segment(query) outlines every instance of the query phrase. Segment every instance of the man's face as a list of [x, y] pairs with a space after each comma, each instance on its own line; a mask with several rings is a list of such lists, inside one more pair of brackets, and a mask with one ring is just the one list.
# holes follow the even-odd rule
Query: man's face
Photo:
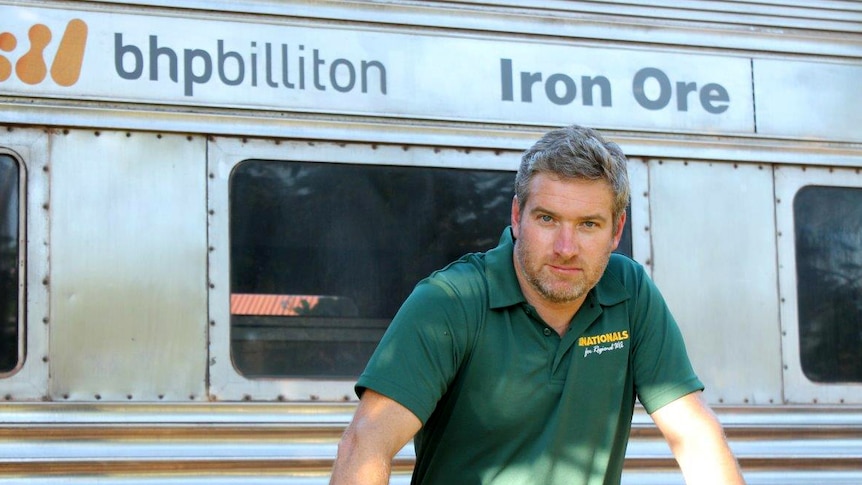
[[515, 268], [522, 288], [529, 302], [535, 305], [538, 297], [545, 304], [580, 306], [589, 291], [601, 278], [611, 253], [619, 243], [625, 218], [624, 213], [617, 222], [613, 220], [612, 211], [614, 196], [610, 185], [604, 180], [561, 179], [549, 174], [540, 173], [530, 182], [530, 195], [525, 206], [521, 210], [515, 198], [512, 209], [512, 229], [517, 240], [515, 247]]

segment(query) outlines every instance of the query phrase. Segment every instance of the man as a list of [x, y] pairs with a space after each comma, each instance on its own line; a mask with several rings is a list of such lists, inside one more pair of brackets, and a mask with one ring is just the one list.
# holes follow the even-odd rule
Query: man
[[629, 192], [625, 154], [591, 129], [572, 126], [549, 132], [523, 155], [516, 179], [510, 224], [496, 249], [466, 256], [420, 282], [397, 314], [356, 386], [361, 402], [340, 443], [331, 484], [388, 484], [392, 457], [414, 436], [417, 458], [413, 479], [414, 484], [619, 484], [636, 397], [640, 400], [670, 445], [688, 483], [743, 484], [743, 479], [717, 420], [700, 396], [703, 387], [691, 368], [680, 333], [659, 292], [638, 263], [612, 252], [620, 242]]

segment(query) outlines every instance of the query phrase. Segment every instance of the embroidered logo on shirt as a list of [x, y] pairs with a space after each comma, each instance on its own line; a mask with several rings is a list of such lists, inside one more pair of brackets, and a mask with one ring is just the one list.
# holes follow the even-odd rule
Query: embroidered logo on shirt
[[629, 339], [629, 332], [625, 330], [623, 331], [611, 332], [599, 335], [591, 336], [583, 336], [578, 339], [578, 346], [584, 348], [584, 357], [594, 354], [600, 355], [605, 352], [617, 350], [625, 348], [625, 341]]

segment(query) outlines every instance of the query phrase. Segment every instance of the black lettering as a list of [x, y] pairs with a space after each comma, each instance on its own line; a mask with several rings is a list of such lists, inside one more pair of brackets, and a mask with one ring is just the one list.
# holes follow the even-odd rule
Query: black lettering
[[[123, 45], [123, 38], [121, 33], [115, 33], [115, 49], [114, 53], [115, 67], [117, 74], [124, 79], [131, 80], [139, 79], [143, 71], [143, 55], [140, 49], [132, 44], [128, 45]], [[129, 71], [125, 70], [124, 59], [127, 54], [131, 54], [133, 58], [133, 68]]]
[[535, 73], [521, 72], [521, 102], [532, 102], [532, 88], [533, 84], [542, 82], [542, 73]]
[[289, 60], [288, 53], [288, 45], [282, 44], [281, 48], [282, 54], [282, 82], [284, 86], [290, 89], [294, 89], [294, 85], [289, 79], [289, 73], [288, 64]]
[[313, 81], [314, 85], [317, 89], [323, 91], [327, 88], [319, 83], [319, 67], [325, 64], [325, 60], [319, 58], [319, 50], [314, 48], [313, 53]]
[[272, 51], [270, 43], [266, 43], [265, 52], [265, 58], [266, 80], [267, 84], [271, 87], [276, 88], [278, 87], [278, 83], [272, 80]]
[[688, 111], [688, 97], [689, 93], [697, 91], [697, 87], [696, 83], [692, 82], [688, 83], [684, 82], [677, 82], [677, 107], [679, 111]]
[[[557, 73], [549, 76], [545, 84], [545, 91], [549, 100], [555, 104], [560, 105], [565, 105], [569, 104], [575, 99], [577, 92], [576, 84], [572, 78], [564, 74]], [[562, 83], [564, 87], [564, 91], [562, 96], [558, 95], [556, 87], [557, 87], [558, 83]]]
[[[332, 62], [330, 69], [330, 83], [334, 89], [340, 92], [348, 92], [354, 88], [356, 76], [354, 66], [346, 59], [339, 58]], [[347, 71], [348, 83], [345, 85], [340, 85], [337, 81], [337, 68], [342, 65], [345, 66]]]
[[512, 63], [511, 59], [501, 59], [500, 60], [501, 84], [501, 93], [502, 91], [501, 99], [504, 101], [513, 101], [513, 80]]
[[380, 93], [386, 96], [387, 91], [386, 68], [380, 61], [362, 61], [361, 65], [362, 67], [362, 93], [368, 93], [368, 74], [369, 68], [373, 67], [377, 69], [380, 83]]
[[[244, 61], [239, 53], [232, 51], [224, 52], [224, 40], [218, 40], [218, 50], [217, 54], [218, 74], [220, 79], [225, 85], [234, 86], [241, 84], [244, 79]], [[226, 62], [229, 58], [236, 62], [236, 70], [237, 74], [235, 78], [233, 79], [228, 78], [225, 70]]]
[[[729, 103], [729, 94], [725, 88], [722, 85], [714, 83], [710, 83], [702, 87], [700, 94], [700, 101], [703, 108], [708, 112], [714, 114], [719, 114], [724, 112], [730, 107], [725, 103]], [[721, 102], [726, 104], [720, 105], [715, 105], [714, 102]]]
[[[184, 76], [185, 90], [184, 94], [187, 96], [193, 96], [193, 88], [194, 84], [201, 84], [209, 81], [212, 73], [212, 61], [209, 55], [205, 50], [197, 49], [186, 49], [184, 52]], [[203, 72], [199, 74], [194, 73], [194, 63], [195, 59], [200, 59], [203, 64]]]
[[158, 37], [152, 34], [149, 38], [149, 62], [150, 80], [157, 81], [159, 67], [158, 63], [159, 57], [163, 55], [167, 56], [169, 64], [169, 73], [171, 81], [178, 82], [178, 63], [176, 53], [170, 48], [158, 46]]
[[601, 105], [604, 107], [608, 107], [612, 106], [611, 91], [610, 81], [606, 77], [602, 76], [595, 77], [581, 76], [583, 104], [586, 106], [594, 106], [593, 95], [593, 88], [597, 86], [600, 88], [601, 100]]
[[[636, 101], [643, 107], [650, 110], [659, 110], [667, 106], [672, 96], [670, 81], [665, 73], [656, 68], [644, 68], [636, 73], [633, 82], [633, 91]], [[649, 79], [654, 79], [659, 83], [660, 91], [658, 98], [654, 100], [649, 99], [644, 91], [644, 84]]]

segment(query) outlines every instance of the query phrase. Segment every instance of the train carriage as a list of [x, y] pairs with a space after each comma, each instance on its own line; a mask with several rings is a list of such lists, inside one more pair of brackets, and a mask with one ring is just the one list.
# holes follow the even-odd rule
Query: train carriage
[[[852, 1], [615, 1], [404, 0], [207, 2], [194, 0], [116, 2], [0, 0], [0, 483], [326, 483], [338, 440], [357, 404], [352, 385], [399, 305], [420, 278], [467, 252], [492, 248], [509, 218], [513, 178], [521, 152], [549, 128], [574, 122], [599, 129], [627, 153], [633, 193], [621, 251], [641, 263], [655, 280], [680, 324], [693, 362], [750, 484], [861, 483], [862, 479], [862, 108], [862, 6]], [[683, 483], [669, 450], [644, 410], [637, 408], [622, 481], [629, 484]], [[408, 483], [414, 457], [410, 444], [396, 456], [392, 483]]]

